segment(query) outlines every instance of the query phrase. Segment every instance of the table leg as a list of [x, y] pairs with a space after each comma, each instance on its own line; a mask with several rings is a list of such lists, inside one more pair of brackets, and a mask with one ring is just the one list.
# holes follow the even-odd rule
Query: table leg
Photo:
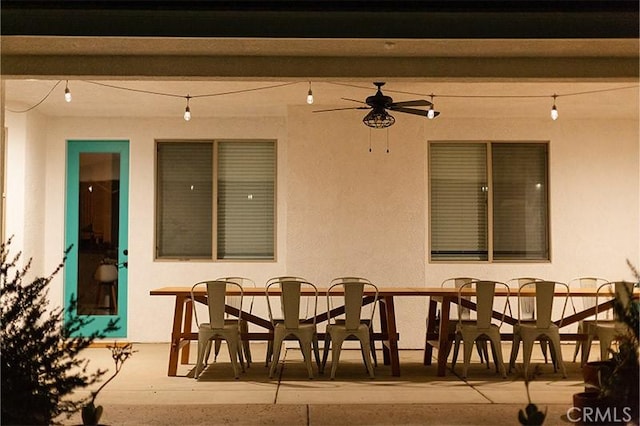
[[397, 329], [395, 319], [395, 312], [393, 296], [383, 296], [382, 300], [385, 306], [385, 313], [384, 317], [386, 322], [386, 331], [388, 336], [388, 340], [383, 342], [383, 348], [385, 345], [388, 349], [388, 354], [389, 362], [391, 365], [392, 376], [400, 376], [399, 353], [397, 337]]
[[439, 338], [438, 347], [438, 355], [437, 376], [445, 376], [447, 360], [447, 356], [449, 352], [450, 344], [448, 333], [449, 325], [448, 327], [450, 313], [451, 297], [444, 296], [442, 300], [442, 305], [440, 319], [440, 326], [438, 340]]
[[175, 305], [172, 331], [170, 349], [169, 357], [168, 376], [176, 376], [177, 372], [178, 361], [181, 339], [181, 333], [184, 311], [184, 305], [187, 298], [184, 296], [177, 295]]
[[[388, 335], [387, 316], [386, 304], [382, 297], [378, 299], [379, 307], [379, 311], [381, 330], [382, 335]], [[390, 365], [391, 361], [390, 360], [389, 348], [385, 341], [382, 341], [383, 361], [384, 365]]]
[[424, 353], [423, 361], [423, 365], [432, 365], [432, 357], [433, 347], [428, 340], [428, 336], [432, 333], [436, 332], [437, 325], [437, 302], [430, 297], [429, 306], [427, 319], [426, 326], [426, 333]]
[[[186, 302], [186, 308], [184, 314], [184, 326], [183, 330], [184, 334], [191, 333], [192, 320], [193, 316], [194, 303], [190, 298]], [[189, 364], [190, 344], [189, 340], [186, 344], [182, 345], [181, 358], [181, 364]]]

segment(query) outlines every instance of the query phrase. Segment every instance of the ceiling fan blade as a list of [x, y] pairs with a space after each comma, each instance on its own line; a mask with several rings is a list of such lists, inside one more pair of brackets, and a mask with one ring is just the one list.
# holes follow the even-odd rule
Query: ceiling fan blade
[[395, 102], [391, 104], [389, 108], [393, 109], [393, 108], [397, 107], [414, 106], [430, 106], [433, 104], [429, 101], [420, 99], [418, 100], [407, 101], [401, 102]]
[[341, 99], [350, 101], [355, 102], [362, 104], [366, 104], [366, 103], [360, 100], [358, 100], [347, 98], [341, 98]]
[[337, 108], [320, 110], [316, 110], [312, 111], [313, 113], [320, 112], [340, 111], [343, 110], [352, 110], [367, 109], [371, 109], [368, 107], [347, 107], [345, 108]]
[[417, 115], [424, 116], [426, 117], [428, 112], [426, 110], [422, 110], [410, 108], [400, 107], [396, 107], [394, 108], [389, 108], [393, 111]]

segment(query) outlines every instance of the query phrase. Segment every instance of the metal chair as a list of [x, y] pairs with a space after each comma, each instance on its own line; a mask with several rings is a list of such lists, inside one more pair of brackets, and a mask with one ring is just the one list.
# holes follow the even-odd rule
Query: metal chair
[[[344, 277], [333, 280], [327, 292], [327, 306], [330, 311], [339, 306], [344, 306], [345, 314], [345, 319], [330, 318], [326, 328], [322, 366], [323, 371], [326, 364], [330, 347], [331, 347], [332, 357], [331, 379], [334, 380], [343, 342], [350, 336], [357, 338], [360, 342], [363, 360], [370, 377], [374, 378], [374, 371], [371, 359], [372, 348], [371, 327], [375, 310], [375, 302], [372, 307], [367, 318], [361, 318], [365, 290], [368, 289], [374, 292], [375, 301], [378, 297], [378, 288], [367, 279], [355, 277]], [[335, 303], [338, 298], [339, 302]]]
[[[564, 379], [568, 376], [563, 362], [560, 341], [559, 327], [562, 323], [570, 292], [569, 286], [564, 283], [549, 281], [533, 281], [521, 285], [518, 289], [518, 324], [514, 325], [513, 332], [513, 344], [510, 358], [509, 371], [514, 367], [521, 341], [523, 345], [523, 360], [525, 377], [528, 377], [528, 372], [534, 341], [539, 340], [547, 340], [551, 345], [551, 353], [553, 362], [554, 372], [560, 367]], [[524, 289], [533, 287], [535, 290], [535, 318], [526, 322], [522, 321], [521, 299], [532, 297], [522, 295]], [[562, 287], [566, 290], [559, 326], [552, 321], [552, 316], [556, 286]]]
[[[294, 336], [299, 342], [310, 380], [314, 377], [311, 356], [312, 346], [314, 352], [318, 369], [321, 370], [316, 323], [318, 291], [316, 286], [309, 282], [286, 278], [278, 280], [272, 280], [266, 287], [266, 291], [268, 311], [274, 330], [273, 347], [273, 358], [270, 366], [269, 375], [271, 379], [275, 374], [283, 342], [287, 336]], [[312, 298], [313, 312], [310, 322], [303, 322], [300, 318], [300, 307], [303, 287], [309, 289], [312, 295], [306, 296]], [[280, 289], [280, 296], [282, 319], [275, 319], [271, 303], [271, 298], [276, 287]]]
[[602, 299], [604, 293], [607, 292], [607, 298], [615, 297], [626, 307], [631, 301], [631, 295], [633, 294], [634, 282], [619, 281], [606, 283], [599, 286], [596, 293], [596, 312], [594, 321], [588, 324], [587, 332], [588, 336], [583, 352], [582, 363], [587, 363], [589, 356], [592, 342], [596, 337], [600, 343], [600, 359], [605, 360], [609, 358], [609, 349], [613, 341], [623, 334], [629, 331], [624, 323], [619, 322], [615, 319], [600, 319], [598, 309], [599, 299]]
[[[509, 288], [507, 284], [493, 281], [470, 281], [458, 287], [458, 319], [455, 332], [455, 350], [451, 369], [455, 368], [460, 340], [464, 345], [464, 357], [463, 378], [467, 377], [468, 366], [470, 362], [473, 345], [482, 342], [484, 351], [487, 350], [487, 340], [491, 342], [494, 361], [497, 373], [500, 372], [505, 379], [506, 373], [502, 354], [500, 328], [504, 321], [507, 303], [503, 308], [501, 321], [498, 325], [492, 323], [493, 305], [496, 286], [503, 286], [507, 291], [507, 301], [509, 296]], [[475, 288], [476, 309], [477, 313], [476, 320], [464, 319], [464, 308], [462, 304], [462, 299], [469, 299], [468, 295], [463, 297], [464, 289]], [[489, 366], [489, 362], [486, 358], [487, 366]]]
[[[524, 297], [522, 298], [518, 298], [518, 308], [520, 309], [519, 320], [522, 323], [534, 323], [536, 314], [535, 307], [535, 298], [531, 297]], [[523, 285], [532, 282], [544, 281], [543, 279], [531, 277], [520, 277], [511, 279], [506, 282], [510, 287], [514, 286], [518, 288]], [[548, 361], [548, 346], [546, 341], [540, 341], [540, 346], [546, 364]], [[511, 309], [510, 302], [507, 301], [509, 313], [513, 317]], [[553, 358], [551, 362], [555, 362]]]
[[[225, 306], [227, 303], [227, 289], [231, 286], [235, 286], [240, 291], [240, 304], [242, 304], [243, 292], [242, 286], [234, 282], [219, 280], [196, 283], [191, 290], [191, 299], [195, 300], [195, 290], [201, 286], [206, 286], [207, 301], [207, 305], [209, 317], [209, 322], [203, 323], [199, 322], [197, 313], [197, 309], [193, 308], [196, 324], [198, 328], [198, 352], [196, 365], [193, 378], [197, 379], [202, 371], [204, 364], [205, 352], [210, 345], [210, 341], [215, 338], [223, 338], [227, 343], [231, 362], [234, 372], [234, 377], [238, 380], [240, 373], [240, 368], [244, 373], [244, 365], [241, 344], [241, 339], [240, 324], [242, 311], [235, 322], [225, 318]], [[238, 366], [238, 357], [240, 362], [240, 366]]]
[[[224, 277], [216, 279], [222, 281], [228, 281], [236, 283], [240, 285], [244, 288], [251, 287], [255, 288], [256, 286], [254, 281], [248, 278], [242, 277]], [[239, 310], [243, 310], [242, 302], [242, 298], [239, 296], [227, 296], [227, 305]], [[252, 358], [249, 340], [243, 339], [242, 344], [245, 358], [248, 366], [249, 368], [252, 362]], [[214, 363], [217, 359], [221, 345], [221, 339], [215, 339], [214, 350]], [[244, 334], [248, 333], [248, 323], [245, 319], [240, 319], [240, 332]], [[252, 312], [254, 300], [254, 296], [250, 297], [249, 313], [251, 314]], [[205, 361], [208, 361], [211, 350], [211, 345], [210, 343], [205, 356]], [[236, 319], [230, 319], [230, 321], [239, 321]], [[225, 317], [230, 318], [229, 313]]]
[[[274, 282], [287, 280], [288, 281], [294, 281], [307, 282], [306, 278], [295, 276], [276, 276], [278, 277], [273, 277], [267, 280], [265, 287], [267, 287]], [[273, 340], [267, 340], [267, 348], [265, 358], [265, 367], [269, 367], [273, 354]], [[308, 298], [306, 298], [305, 303], [306, 307], [304, 316], [308, 318], [309, 311]], [[282, 322], [282, 318], [271, 318], [271, 323], [278, 322]], [[269, 299], [267, 296], [267, 302]]]
[[[475, 281], [480, 281], [476, 278], [468, 277], [453, 277], [444, 280], [441, 284], [442, 288], [451, 287], [458, 289], [468, 283]], [[482, 363], [487, 361], [487, 368], [490, 368], [488, 361], [488, 350], [485, 342], [481, 341], [479, 345], [476, 345], [481, 364]], [[462, 307], [462, 309], [458, 311], [458, 319], [462, 319], [464, 321], [471, 320], [471, 312], [468, 308]], [[455, 318], [451, 318], [447, 332], [448, 335], [455, 334], [457, 323]], [[457, 357], [459, 349], [459, 342], [454, 341], [454, 357]], [[433, 297], [431, 298], [441, 303], [442, 301], [441, 297]], [[427, 341], [425, 339], [425, 347], [428, 345]]]
[[[568, 283], [569, 287], [592, 288], [596, 289], [601, 285], [610, 281], [603, 278], [591, 277], [580, 277], [572, 279]], [[578, 321], [577, 332], [580, 334], [587, 333], [589, 325], [595, 321], [587, 319]], [[582, 297], [583, 310], [591, 308], [596, 305], [596, 297]], [[582, 348], [583, 352], [586, 342], [582, 340], [578, 340], [577, 339], [573, 357], [573, 362], [575, 362]], [[574, 301], [574, 297], [570, 299], [574, 313], [577, 312]], [[607, 319], [609, 319], [608, 315], [607, 314]], [[609, 311], [605, 312], [608, 314]]]

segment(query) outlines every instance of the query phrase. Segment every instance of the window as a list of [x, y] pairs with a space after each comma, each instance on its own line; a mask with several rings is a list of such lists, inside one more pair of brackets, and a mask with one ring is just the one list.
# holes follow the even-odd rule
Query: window
[[431, 260], [517, 261], [549, 261], [548, 202], [548, 144], [543, 142], [433, 142], [429, 144]]
[[276, 161], [274, 141], [191, 141], [187, 142], [159, 141], [157, 145], [157, 195], [156, 224], [157, 258], [204, 259], [233, 259], [246, 260], [275, 258], [275, 171]]

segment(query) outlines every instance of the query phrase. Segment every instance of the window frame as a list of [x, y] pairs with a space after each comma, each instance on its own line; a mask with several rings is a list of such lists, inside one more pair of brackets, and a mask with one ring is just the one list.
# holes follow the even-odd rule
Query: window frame
[[[551, 214], [551, 206], [550, 159], [551, 153], [549, 140], [430, 140], [427, 144], [427, 234], [428, 238], [427, 249], [429, 263], [438, 264], [480, 263], [481, 264], [502, 263], [506, 264], [513, 263], [552, 263]], [[431, 201], [432, 180], [431, 167], [431, 157], [432, 145], [437, 143], [460, 144], [478, 143], [486, 145], [486, 150], [487, 196], [487, 260], [473, 259], [440, 259], [432, 257], [432, 215], [433, 211]], [[546, 165], [545, 176], [547, 188], [546, 193], [546, 227], [545, 231], [546, 235], [548, 254], [547, 258], [533, 259], [494, 259], [494, 194], [493, 171], [493, 152], [492, 148], [494, 144], [546, 144]]]
[[[278, 245], [277, 241], [278, 225], [278, 139], [263, 139], [259, 138], [243, 139], [181, 139], [159, 138], [154, 140], [154, 244], [153, 248], [154, 254], [154, 261], [163, 262], [181, 261], [186, 262], [211, 262], [276, 263], [278, 259]], [[273, 256], [269, 258], [236, 257], [230, 258], [218, 258], [218, 202], [219, 194], [218, 190], [219, 148], [219, 143], [246, 143], [248, 142], [257, 142], [272, 143], [274, 150], [273, 213]], [[160, 215], [159, 206], [160, 202], [159, 185], [159, 146], [163, 143], [204, 143], [211, 144], [213, 152], [212, 164], [212, 229], [211, 242], [212, 246], [211, 257], [169, 256], [159, 256], [158, 242]]]

